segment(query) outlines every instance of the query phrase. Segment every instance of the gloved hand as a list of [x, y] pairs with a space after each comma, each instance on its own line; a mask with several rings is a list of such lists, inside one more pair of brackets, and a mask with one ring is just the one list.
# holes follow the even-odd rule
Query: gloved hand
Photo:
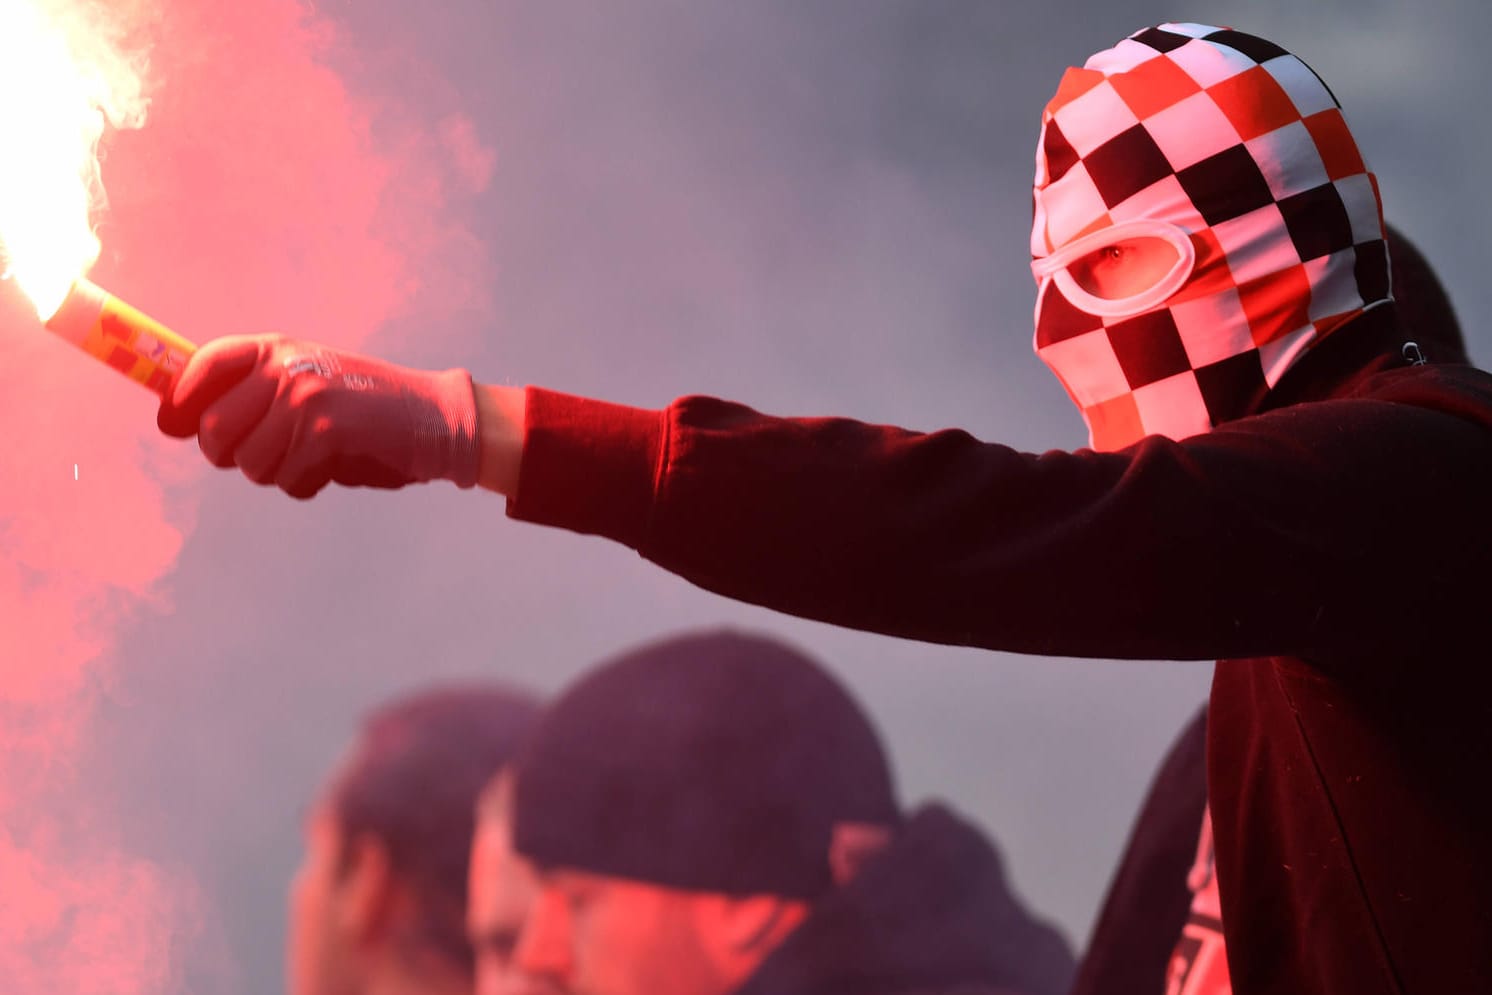
[[436, 373], [415, 370], [274, 335], [225, 337], [208, 343], [193, 356], [167, 392], [158, 414], [158, 425], [166, 434], [186, 439], [196, 434], [202, 451], [216, 467], [238, 466], [249, 479], [261, 484], [276, 484], [293, 497], [310, 498], [328, 483], [389, 488], [444, 478], [468, 488], [477, 482], [480, 462], [475, 401], [470, 375], [462, 369]]

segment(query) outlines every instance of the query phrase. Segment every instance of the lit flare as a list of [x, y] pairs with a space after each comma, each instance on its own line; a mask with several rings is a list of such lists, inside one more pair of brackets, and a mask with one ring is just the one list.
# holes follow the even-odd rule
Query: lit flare
[[157, 322], [101, 290], [84, 277], [101, 251], [90, 212], [102, 199], [97, 149], [107, 123], [133, 128], [144, 119], [139, 77], [128, 55], [113, 49], [92, 19], [93, 12], [47, 0], [0, 0], [0, 161], [0, 260], [47, 327], [138, 382], [161, 392], [195, 347]]

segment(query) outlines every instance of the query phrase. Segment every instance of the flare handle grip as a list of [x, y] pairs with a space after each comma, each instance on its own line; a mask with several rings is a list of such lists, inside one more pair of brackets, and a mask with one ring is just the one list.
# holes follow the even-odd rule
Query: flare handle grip
[[87, 280], [80, 278], [74, 284], [60, 308], [45, 324], [46, 328], [133, 380], [162, 395], [196, 349], [196, 345], [159, 322]]

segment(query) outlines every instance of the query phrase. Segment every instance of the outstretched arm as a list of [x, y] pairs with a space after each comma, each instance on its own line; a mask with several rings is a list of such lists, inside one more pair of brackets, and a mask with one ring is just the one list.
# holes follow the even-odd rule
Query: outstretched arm
[[1297, 655], [1329, 669], [1337, 659], [1418, 659], [1472, 635], [1452, 628], [1455, 618], [1474, 619], [1492, 541], [1479, 510], [1492, 492], [1492, 439], [1484, 422], [1492, 407], [1492, 381], [1479, 375], [1460, 405], [1446, 373], [1425, 367], [1365, 396], [1298, 405], [1238, 422], [1181, 443], [1154, 436], [1124, 452], [1023, 453], [955, 431], [920, 433], [840, 419], [777, 418], [713, 398], [684, 398], [662, 412], [642, 411], [530, 388], [520, 485], [508, 509], [512, 517], [610, 537], [699, 585], [727, 596], [839, 625], [923, 640], [1065, 656], [1195, 659]]
[[[464, 372], [424, 373], [271, 336], [211, 343], [189, 365], [160, 412], [164, 431], [198, 439], [212, 461], [306, 498], [328, 483], [387, 487], [442, 478], [506, 494], [511, 517], [609, 537], [702, 586], [737, 599], [845, 626], [933, 641], [1069, 656], [1188, 658], [1405, 654], [1467, 635], [1420, 623], [1426, 617], [1481, 617], [1445, 608], [1477, 591], [1492, 544], [1475, 524], [1492, 488], [1492, 449], [1486, 428], [1464, 414], [1435, 408], [1452, 395], [1430, 367], [1373, 396], [1296, 405], [1180, 443], [1153, 437], [1122, 453], [1023, 453], [952, 431], [927, 434], [839, 419], [781, 419], [711, 398], [686, 398], [661, 411], [634, 409], [542, 390], [476, 385]], [[1466, 411], [1492, 411], [1486, 383], [1476, 381]]]

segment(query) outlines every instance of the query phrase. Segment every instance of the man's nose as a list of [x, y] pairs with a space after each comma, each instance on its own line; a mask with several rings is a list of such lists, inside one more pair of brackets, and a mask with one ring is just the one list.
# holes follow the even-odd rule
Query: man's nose
[[513, 965], [517, 972], [538, 979], [545, 979], [563, 986], [570, 982], [573, 965], [572, 939], [568, 904], [563, 894], [556, 889], [545, 889], [535, 900], [530, 909], [514, 952]]

